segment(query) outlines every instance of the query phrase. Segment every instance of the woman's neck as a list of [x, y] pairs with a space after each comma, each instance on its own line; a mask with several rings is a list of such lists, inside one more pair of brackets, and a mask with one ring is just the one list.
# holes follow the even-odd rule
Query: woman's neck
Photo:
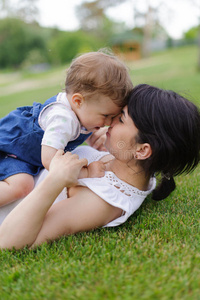
[[150, 177], [146, 175], [144, 171], [141, 167], [136, 164], [132, 163], [131, 165], [126, 162], [124, 162], [120, 161], [115, 158], [105, 163], [106, 169], [106, 171], [112, 171], [118, 178], [135, 187], [139, 189], [140, 190], [146, 190], [148, 189], [149, 181]]

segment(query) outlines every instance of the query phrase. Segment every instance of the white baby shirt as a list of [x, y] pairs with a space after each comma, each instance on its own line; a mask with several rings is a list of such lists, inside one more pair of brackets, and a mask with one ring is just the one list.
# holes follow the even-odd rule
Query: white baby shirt
[[39, 116], [39, 120], [38, 121], [40, 126], [44, 131], [44, 135], [42, 141], [42, 145], [50, 146], [56, 149], [64, 149], [70, 140], [72, 141], [78, 138], [81, 133], [86, 134], [90, 133], [84, 129], [81, 125], [76, 115], [72, 109], [67, 97], [66, 93], [58, 93], [56, 101], [46, 106], [41, 112]]

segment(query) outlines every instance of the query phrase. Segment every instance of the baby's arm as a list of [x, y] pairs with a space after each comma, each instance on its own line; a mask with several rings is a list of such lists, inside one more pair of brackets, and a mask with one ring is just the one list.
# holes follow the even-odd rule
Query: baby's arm
[[43, 166], [48, 170], [49, 170], [49, 166], [52, 159], [55, 155], [58, 150], [52, 147], [44, 145], [42, 145], [41, 157]]
[[103, 162], [101, 161], [97, 161], [90, 163], [87, 167], [83, 167], [80, 172], [79, 175], [79, 179], [84, 178], [96, 178], [103, 177], [105, 174], [105, 166]]
[[44, 130], [44, 134], [42, 140], [42, 152], [41, 157], [43, 166], [49, 171], [49, 165], [52, 159], [56, 153], [58, 149], [64, 149], [68, 143], [70, 141], [76, 138], [78, 130], [80, 125], [73, 111], [64, 105], [60, 103], [54, 103], [45, 109], [41, 115], [40, 120], [40, 127]]

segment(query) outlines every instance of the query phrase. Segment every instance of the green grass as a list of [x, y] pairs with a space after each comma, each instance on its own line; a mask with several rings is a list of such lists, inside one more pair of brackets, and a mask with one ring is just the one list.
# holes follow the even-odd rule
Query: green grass
[[[4, 251], [0, 252], [0, 299], [92, 299], [118, 299], [133, 300], [137, 299], [168, 300], [196, 300], [200, 299], [200, 224], [199, 220], [200, 212], [200, 167], [198, 167], [193, 174], [176, 178], [177, 188], [165, 201], [158, 202], [152, 201], [149, 197], [138, 211], [125, 224], [118, 228], [100, 229], [67, 237], [48, 245], [43, 245], [34, 250]], [[183, 93], [189, 95], [194, 102], [200, 105], [200, 74], [196, 72], [197, 50], [193, 47], [185, 47], [155, 54], [152, 58], [130, 64], [131, 73], [135, 84], [144, 82]], [[2, 116], [12, 108], [19, 105], [29, 104], [33, 101], [41, 101], [60, 90], [64, 67], [62, 69], [40, 74], [39, 79], [42, 86], [12, 93], [12, 85], [9, 81], [0, 86], [0, 95], [2, 89], [8, 88], [9, 94], [0, 96], [1, 109]], [[38, 81], [38, 75], [27, 76], [19, 73], [14, 80], [16, 85], [27, 80]], [[48, 86], [48, 78], [56, 80]], [[5, 75], [14, 78], [12, 73]]]
[[43, 103], [47, 99], [61, 91], [64, 87], [64, 81], [66, 72], [64, 67], [56, 69], [38, 74], [29, 74], [21, 72], [11, 73], [10, 74], [6, 73], [0, 72], [0, 106], [1, 108], [0, 113], [0, 117], [4, 116], [5, 114], [19, 106], [27, 105], [31, 105], [34, 101]]

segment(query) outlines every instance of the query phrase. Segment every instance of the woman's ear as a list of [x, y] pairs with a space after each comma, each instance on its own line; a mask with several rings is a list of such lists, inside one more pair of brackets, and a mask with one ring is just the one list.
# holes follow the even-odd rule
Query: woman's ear
[[135, 156], [134, 157], [139, 160], [144, 160], [148, 158], [152, 155], [152, 150], [150, 144], [146, 143], [142, 144], [138, 144], [136, 150]]
[[81, 106], [84, 102], [84, 98], [83, 98], [82, 94], [78, 93], [74, 93], [76, 94], [73, 94], [71, 99], [73, 104], [75, 107], [76, 108], [80, 108]]

